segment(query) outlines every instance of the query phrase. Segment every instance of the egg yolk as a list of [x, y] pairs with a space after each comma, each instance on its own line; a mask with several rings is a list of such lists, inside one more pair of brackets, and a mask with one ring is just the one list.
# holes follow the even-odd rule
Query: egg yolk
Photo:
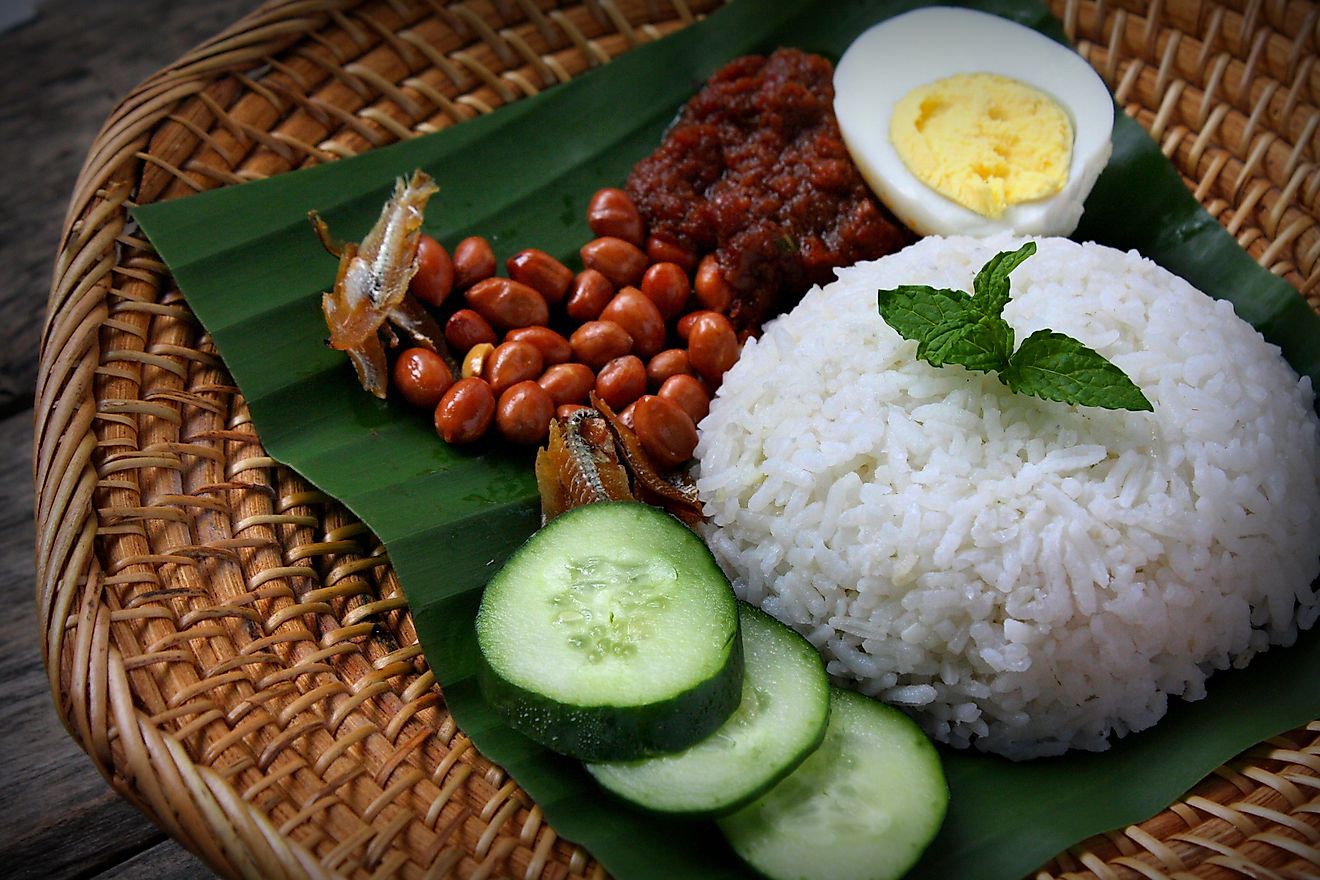
[[890, 138], [905, 165], [922, 182], [953, 201], [985, 217], [999, 218], [1008, 206], [1047, 197], [1060, 191], [1067, 181], [1073, 141], [1072, 127], [1065, 111], [1045, 94], [1010, 77], [985, 73], [958, 74], [914, 88], [898, 102], [890, 120]]

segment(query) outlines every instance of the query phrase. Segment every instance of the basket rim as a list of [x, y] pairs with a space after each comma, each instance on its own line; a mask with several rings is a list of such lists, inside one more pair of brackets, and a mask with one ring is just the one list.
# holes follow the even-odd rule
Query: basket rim
[[[129, 681], [115, 665], [110, 608], [103, 599], [109, 570], [99, 562], [96, 544], [96, 466], [94, 376], [100, 366], [96, 332], [109, 318], [104, 301], [109, 276], [88, 274], [92, 251], [112, 228], [111, 240], [133, 235], [125, 216], [149, 159], [151, 137], [157, 125], [186, 100], [233, 72], [236, 61], [278, 54], [299, 43], [309, 22], [357, 7], [360, 0], [271, 0], [140, 83], [115, 107], [93, 142], [74, 188], [62, 230], [42, 334], [39, 372], [34, 407], [34, 483], [37, 499], [37, 602], [48, 681], [60, 720], [115, 789], [210, 864], [234, 874], [253, 864], [276, 876], [332, 876], [312, 853], [279, 831], [261, 812], [235, 796], [224, 775], [192, 759], [181, 743], [146, 717], [124, 711], [132, 693], [110, 693]], [[188, 802], [181, 802], [148, 778], [161, 773], [182, 781]], [[1067, 0], [1075, 29], [1080, 3]], [[124, 758], [115, 753], [131, 746], [138, 750]], [[1320, 719], [1305, 730], [1320, 735]], [[117, 729], [117, 742], [112, 745], [110, 727]]]

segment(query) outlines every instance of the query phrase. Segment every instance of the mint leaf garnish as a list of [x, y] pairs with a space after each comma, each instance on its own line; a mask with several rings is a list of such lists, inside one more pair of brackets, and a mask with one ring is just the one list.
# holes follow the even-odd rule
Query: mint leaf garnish
[[999, 253], [989, 261], [974, 278], [973, 287], [975, 294], [975, 304], [984, 314], [997, 316], [1001, 314], [1010, 297], [1009, 273], [1020, 264], [1036, 252], [1036, 243], [1029, 241], [1016, 251]]
[[998, 373], [1001, 381], [1015, 392], [1071, 404], [1151, 412], [1154, 407], [1124, 372], [1097, 352], [1071, 337], [1045, 329], [1034, 333], [1014, 352], [1014, 331], [1000, 316], [1010, 297], [1010, 272], [1037, 251], [1035, 243], [1030, 241], [1016, 251], [998, 253], [978, 273], [973, 281], [974, 297], [963, 291], [908, 284], [878, 292], [878, 309], [883, 319], [903, 337], [918, 342], [917, 356], [937, 367], [952, 363], [977, 371]]
[[967, 292], [921, 286], [901, 286], [895, 289], [880, 292], [880, 310], [886, 321], [905, 338], [918, 342], [918, 357], [936, 366], [954, 362], [973, 369], [991, 370], [1006, 362], [1012, 350], [1013, 330], [1001, 317], [982, 315]]
[[976, 314], [968, 305], [970, 298], [967, 293], [960, 291], [936, 289], [931, 287], [904, 285], [894, 289], [879, 292], [880, 310], [886, 321], [903, 337], [920, 343], [934, 335], [944, 324], [964, 322]]
[[1123, 371], [1098, 353], [1069, 336], [1047, 330], [1031, 333], [1011, 357], [1008, 366], [999, 373], [1000, 380], [1014, 391], [1060, 402], [1115, 409], [1152, 411], [1154, 407]]
[[[1014, 336], [1012, 328], [1001, 317], [981, 315], [969, 306], [970, 320], [948, 321], [937, 328], [934, 334], [919, 342], [918, 356], [937, 366], [947, 363], [955, 363], [971, 369], [987, 372], [1000, 369], [1012, 352]], [[923, 356], [923, 346], [927, 349]]]

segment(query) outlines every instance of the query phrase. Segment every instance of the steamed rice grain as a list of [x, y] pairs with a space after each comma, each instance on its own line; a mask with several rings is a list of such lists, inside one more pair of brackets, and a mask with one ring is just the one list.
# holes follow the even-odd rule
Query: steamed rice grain
[[927, 364], [877, 315], [876, 290], [914, 282], [970, 290], [973, 275], [995, 252], [1017, 248], [1021, 238], [926, 239], [898, 254], [847, 269], [747, 344], [700, 427], [698, 489], [711, 523], [707, 539], [741, 595], [800, 630], [823, 652], [833, 677], [911, 710], [934, 738], [1020, 758], [1107, 747], [1109, 736], [1149, 727], [1165, 713], [1168, 696], [1199, 698], [1212, 671], [1242, 664], [1271, 645], [1288, 645], [1320, 615], [1315, 579], [1320, 571], [1320, 437], [1311, 388], [1226, 302], [1214, 301], [1139, 255], [1049, 238], [1012, 275], [1013, 298], [1004, 313], [1019, 340], [1044, 327], [1074, 336], [1124, 369], [1156, 407], [1153, 414], [1075, 407], [1009, 393], [995, 376]]

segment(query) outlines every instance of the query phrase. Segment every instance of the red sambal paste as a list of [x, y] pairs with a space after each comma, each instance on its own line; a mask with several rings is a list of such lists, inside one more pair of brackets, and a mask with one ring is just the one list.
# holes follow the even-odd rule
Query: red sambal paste
[[626, 186], [653, 235], [697, 254], [715, 252], [723, 275], [736, 294], [728, 316], [740, 332], [756, 332], [762, 321], [792, 306], [811, 285], [831, 282], [834, 268], [893, 253], [911, 241], [911, 236], [875, 199], [849, 157], [833, 111], [832, 66], [826, 59], [794, 49], [780, 49], [768, 57], [747, 55], [722, 67], [686, 106], [658, 149], [635, 166]]

